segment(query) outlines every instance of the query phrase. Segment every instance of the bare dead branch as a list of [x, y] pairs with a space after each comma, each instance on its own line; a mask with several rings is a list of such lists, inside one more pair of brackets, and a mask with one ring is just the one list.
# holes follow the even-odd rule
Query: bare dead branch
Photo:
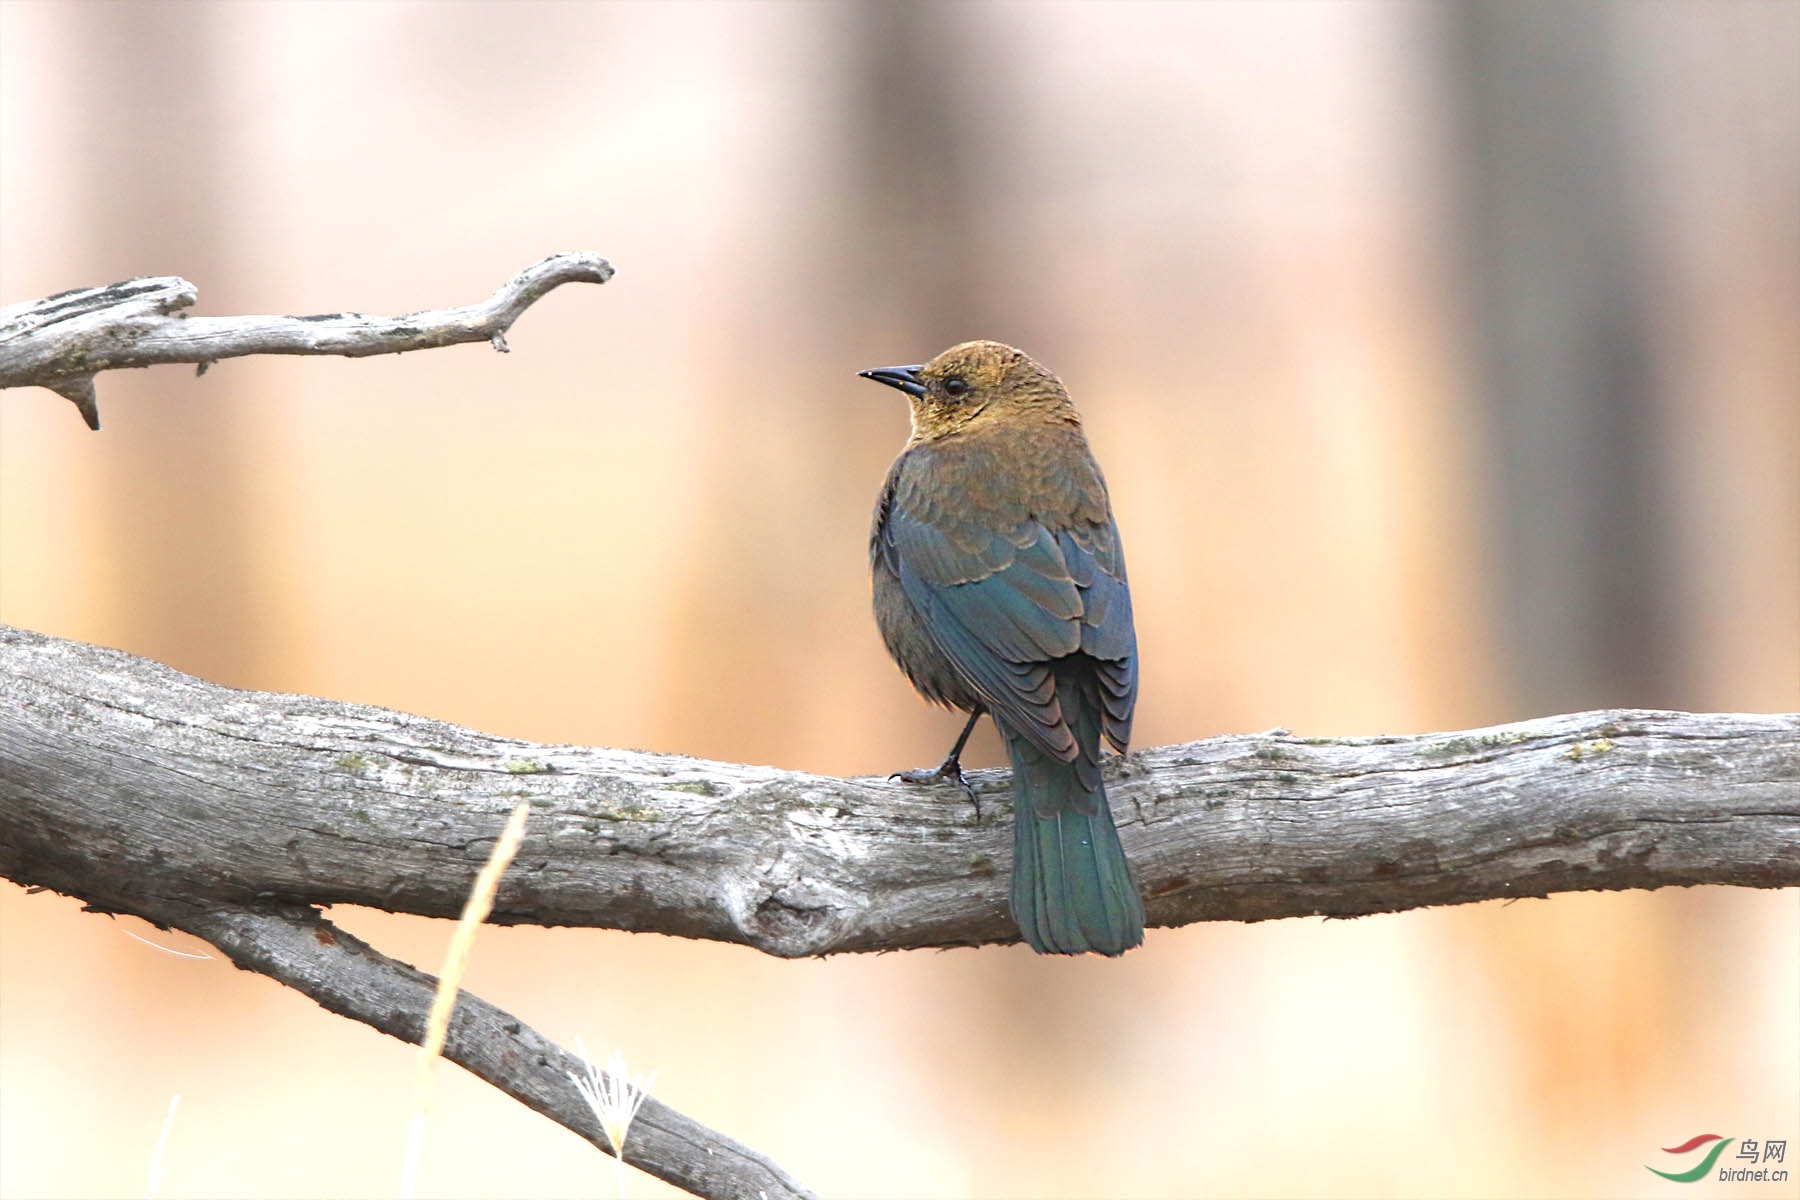
[[[1011, 792], [1004, 772], [976, 772], [982, 819], [954, 791], [609, 749], [534, 745], [397, 712], [306, 697], [233, 691], [118, 652], [0, 627], [0, 875], [122, 911], [345, 902], [422, 915], [453, 917], [508, 812], [523, 797], [535, 810], [525, 843], [497, 898], [493, 922], [606, 927], [739, 942], [782, 956], [1015, 941], [1006, 907]], [[1109, 792], [1154, 925], [1318, 914], [1344, 916], [1505, 897], [1702, 883], [1765, 887], [1800, 886], [1800, 716], [1615, 711], [1552, 717], [1473, 732], [1314, 740], [1277, 731], [1139, 751], [1109, 764]]]
[[43, 386], [75, 402], [90, 428], [99, 429], [93, 379], [101, 371], [175, 363], [196, 364], [201, 372], [220, 359], [258, 354], [368, 356], [484, 341], [505, 352], [505, 332], [530, 305], [564, 282], [605, 283], [615, 273], [609, 262], [591, 252], [557, 254], [527, 268], [482, 303], [391, 318], [345, 313], [304, 316], [190, 316], [181, 311], [196, 303], [197, 288], [179, 277], [143, 277], [101, 287], [84, 288], [0, 308], [0, 388]]
[[[329, 1010], [416, 1045], [422, 1035], [436, 982], [431, 976], [386, 956], [307, 908], [254, 910], [228, 907], [193, 911], [170, 922], [211, 942], [242, 968], [264, 974], [307, 995]], [[609, 1144], [568, 1074], [582, 1063], [513, 1016], [465, 991], [459, 994], [444, 1055], [502, 1091], [610, 1153]], [[652, 1095], [636, 1116], [625, 1144], [627, 1162], [695, 1195], [723, 1200], [798, 1200], [811, 1194], [764, 1157], [670, 1108]]]
[[[231, 691], [130, 655], [0, 626], [0, 875], [206, 937], [237, 963], [303, 991], [326, 1008], [412, 1042], [423, 1030], [434, 981], [335, 928], [314, 907], [344, 902], [431, 916], [453, 916], [509, 810], [528, 799], [535, 819], [492, 914], [496, 922], [613, 927], [740, 942], [780, 956], [1016, 941], [1005, 907], [1009, 785], [1003, 772], [976, 772], [984, 818], [952, 791], [634, 752], [526, 743], [397, 712], [307, 697]], [[1567, 715], [1466, 733], [1320, 740], [1275, 731], [1144, 750], [1109, 763], [1109, 789], [1155, 925], [1315, 914], [1342, 916], [1493, 898], [1684, 884], [1800, 886], [1800, 716], [1617, 711]], [[503, 1012], [465, 993], [454, 1018], [447, 1055], [502, 1090], [601, 1146], [599, 1130], [566, 1074], [576, 1060]], [[705, 1197], [798, 1196], [805, 1193], [771, 1162], [651, 1100], [629, 1140], [629, 1162]]]

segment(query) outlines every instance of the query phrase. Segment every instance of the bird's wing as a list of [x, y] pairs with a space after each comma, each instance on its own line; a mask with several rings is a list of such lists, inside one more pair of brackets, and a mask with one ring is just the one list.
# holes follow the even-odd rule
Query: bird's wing
[[1057, 537], [1066, 564], [1083, 600], [1079, 648], [1095, 661], [1103, 709], [1102, 729], [1108, 741], [1123, 753], [1128, 745], [1137, 688], [1137, 654], [1130, 593], [1116, 524], [1110, 519], [1103, 525], [1085, 525], [1061, 532]]
[[[1110, 522], [1053, 533], [1036, 517], [1017, 511], [1007, 520], [958, 520], [939, 506], [912, 506], [900, 494], [885, 516], [880, 549], [938, 648], [955, 665], [992, 711], [1046, 752], [1068, 761], [1077, 755], [1076, 742], [1060, 708], [1049, 661], [1084, 650], [1096, 660], [1108, 739], [1123, 746], [1135, 693], [1135, 642], [1117, 535]], [[997, 532], [984, 526], [1006, 525]]]

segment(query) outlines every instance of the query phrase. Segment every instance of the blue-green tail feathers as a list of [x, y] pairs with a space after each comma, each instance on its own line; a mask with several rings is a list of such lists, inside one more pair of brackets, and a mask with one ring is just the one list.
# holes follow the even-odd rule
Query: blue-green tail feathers
[[1059, 679], [1059, 699], [1080, 748], [1075, 761], [1063, 761], [1000, 724], [1011, 762], [1015, 796], [1015, 828], [1011, 907], [1026, 942], [1040, 953], [1118, 955], [1142, 943], [1145, 926], [1142, 902], [1114, 826], [1100, 774], [1098, 704], [1085, 695], [1072, 695], [1066, 679]]

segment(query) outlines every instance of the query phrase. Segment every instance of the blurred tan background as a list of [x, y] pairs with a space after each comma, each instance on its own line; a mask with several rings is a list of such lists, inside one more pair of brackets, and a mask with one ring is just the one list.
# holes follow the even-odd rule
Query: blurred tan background
[[[0, 396], [0, 621], [142, 653], [220, 683], [384, 704], [507, 734], [856, 773], [936, 763], [957, 721], [920, 703], [884, 656], [868, 612], [864, 538], [875, 491], [906, 430], [902, 403], [852, 374], [979, 336], [1017, 342], [1064, 375], [1084, 411], [1129, 547], [1143, 663], [1140, 746], [1281, 725], [1320, 736], [1446, 729], [1608, 704], [1747, 711], [1800, 709], [1800, 8], [1792, 3], [1542, 4], [46, 4], [0, 3], [0, 301], [160, 272], [193, 280], [203, 313], [402, 311], [472, 302], [547, 252], [587, 247], [613, 259], [614, 282], [553, 292], [514, 327], [509, 356], [470, 346], [372, 361], [258, 359], [103, 376], [99, 435], [48, 391]], [[469, 986], [547, 1033], [660, 1070], [656, 1093], [835, 1197], [1656, 1196], [1674, 1189], [1643, 1168], [1694, 1133], [1800, 1141], [1800, 908], [1795, 893], [1699, 890], [1579, 896], [1362, 919], [1159, 930], [1122, 962], [1037, 960], [1022, 947], [783, 963], [734, 947], [598, 932], [488, 929], [476, 945]], [[391, 1196], [409, 1112], [412, 1051], [228, 964], [168, 958], [67, 899], [0, 884], [0, 1192], [9, 1197], [139, 1195], [170, 1094], [184, 1097], [165, 1153], [163, 1196]], [[421, 1193], [446, 1196], [610, 1195], [611, 1164], [574, 1137], [450, 1067], [441, 1073]], [[387, 950], [435, 970], [449, 925], [342, 910], [334, 915]], [[1690, 1194], [1799, 1195], [1800, 1186], [1699, 1183]]]

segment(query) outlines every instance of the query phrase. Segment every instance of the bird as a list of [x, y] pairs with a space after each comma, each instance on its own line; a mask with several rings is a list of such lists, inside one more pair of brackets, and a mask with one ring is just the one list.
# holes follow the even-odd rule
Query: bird
[[910, 399], [911, 434], [886, 476], [874, 514], [869, 546], [875, 619], [887, 650], [925, 699], [970, 714], [960, 735], [939, 769], [895, 773], [900, 780], [956, 783], [974, 799], [961, 773], [960, 755], [981, 715], [990, 715], [1007, 749], [1014, 789], [1014, 850], [1009, 904], [1023, 938], [1037, 953], [1120, 955], [1144, 941], [1143, 903], [1115, 827], [1101, 773], [1101, 741], [1123, 754], [1128, 745], [1138, 684], [1136, 641], [1124, 558], [1107, 488], [1065, 385], [1025, 352], [992, 340], [956, 344], [924, 364], [866, 369], [859, 376], [900, 390]]

